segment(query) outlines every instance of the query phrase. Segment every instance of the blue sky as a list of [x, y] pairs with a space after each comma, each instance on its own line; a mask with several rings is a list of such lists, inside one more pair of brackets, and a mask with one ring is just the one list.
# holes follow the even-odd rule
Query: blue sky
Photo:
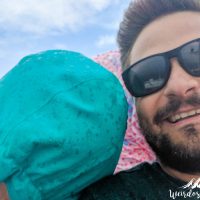
[[125, 9], [126, 9], [130, 1], [131, 0], [8, 0], [0, 0], [0, 78], [20, 61], [20, 59], [26, 55], [49, 49], [64, 49], [78, 51], [90, 57], [103, 52], [117, 48], [116, 41], [116, 34]]

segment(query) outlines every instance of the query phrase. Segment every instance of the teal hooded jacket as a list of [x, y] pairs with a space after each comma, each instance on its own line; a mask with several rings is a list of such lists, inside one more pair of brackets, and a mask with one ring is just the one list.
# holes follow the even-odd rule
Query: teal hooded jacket
[[54, 200], [77, 199], [80, 191], [87, 186], [103, 177], [113, 173], [119, 157], [122, 146], [124, 134], [126, 129], [127, 111], [127, 104], [123, 89], [116, 77], [111, 73], [91, 60], [78, 53], [61, 50], [52, 50], [25, 57], [8, 73], [0, 80], [0, 182], [5, 182], [11, 200]]

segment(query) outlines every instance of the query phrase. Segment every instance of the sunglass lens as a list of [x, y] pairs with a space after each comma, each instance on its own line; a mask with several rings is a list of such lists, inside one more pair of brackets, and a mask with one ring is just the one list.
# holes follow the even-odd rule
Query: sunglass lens
[[132, 67], [127, 75], [128, 83], [134, 95], [134, 96], [139, 97], [147, 95], [155, 92], [162, 88], [167, 80], [168, 79], [169, 71], [170, 70], [168, 65], [167, 62], [163, 56], [153, 56], [155, 57], [150, 57], [138, 63]]
[[190, 74], [194, 76], [200, 76], [200, 40], [188, 44], [182, 48], [180, 52], [181, 58], [181, 63], [186, 71]]

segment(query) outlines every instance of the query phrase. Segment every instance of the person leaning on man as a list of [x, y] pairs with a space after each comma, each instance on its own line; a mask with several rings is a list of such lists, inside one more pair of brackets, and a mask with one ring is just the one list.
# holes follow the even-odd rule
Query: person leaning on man
[[[198, 179], [200, 175], [200, 74], [200, 0], [134, 0], [130, 4], [121, 23], [118, 34], [118, 42], [120, 49], [122, 66], [124, 70], [122, 76], [125, 84], [131, 95], [136, 97], [136, 108], [140, 126], [143, 134], [151, 147], [157, 155], [157, 162], [152, 164], [144, 163], [129, 170], [105, 178], [90, 186], [82, 192], [80, 199], [87, 200], [137, 200], [146, 199], [150, 200], [161, 199], [196, 199], [200, 197], [200, 191], [198, 191]], [[196, 188], [186, 185], [189, 181], [192, 186], [195, 186], [196, 180]]]

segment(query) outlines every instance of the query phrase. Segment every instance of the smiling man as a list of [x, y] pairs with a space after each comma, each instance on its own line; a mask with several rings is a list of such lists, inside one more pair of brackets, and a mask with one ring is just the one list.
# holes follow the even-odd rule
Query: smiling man
[[122, 75], [126, 86], [132, 96], [136, 97], [136, 108], [141, 129], [147, 141], [155, 152], [158, 158], [156, 163], [152, 164], [144, 163], [128, 171], [104, 179], [90, 187], [83, 192], [82, 199], [112, 200], [149, 199], [147, 200], [168, 199], [196, 199], [200, 197], [200, 189], [188, 188], [184, 189], [182, 186], [186, 185], [190, 180], [193, 186], [195, 186], [194, 182], [200, 178], [200, 0], [136, 0], [131, 2], [124, 16], [118, 35], [118, 41], [121, 52], [121, 59], [124, 70]]

